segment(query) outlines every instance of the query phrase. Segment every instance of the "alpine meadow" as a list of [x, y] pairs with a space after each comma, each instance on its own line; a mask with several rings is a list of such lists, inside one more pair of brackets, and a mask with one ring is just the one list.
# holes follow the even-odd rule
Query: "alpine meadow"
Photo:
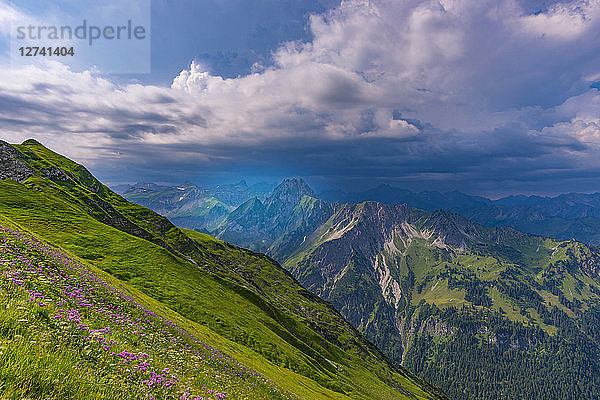
[[351, 0], [0, 0], [0, 400], [600, 400], [600, 7], [600, 0]]

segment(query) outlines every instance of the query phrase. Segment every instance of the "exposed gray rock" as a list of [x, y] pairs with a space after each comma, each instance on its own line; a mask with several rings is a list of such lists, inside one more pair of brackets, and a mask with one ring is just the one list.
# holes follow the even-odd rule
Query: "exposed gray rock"
[[0, 140], [0, 180], [11, 179], [21, 183], [33, 175], [33, 171], [28, 167], [26, 163], [22, 161], [20, 152], [8, 143]]

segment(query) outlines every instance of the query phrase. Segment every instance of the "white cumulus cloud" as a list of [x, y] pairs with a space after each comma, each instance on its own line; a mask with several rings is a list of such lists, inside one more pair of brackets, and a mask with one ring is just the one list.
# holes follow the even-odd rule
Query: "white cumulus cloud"
[[[518, 173], [518, 159], [541, 159], [540, 165], [526, 164], [533, 170], [559, 164], [564, 169], [575, 165], [574, 154], [596, 151], [589, 146], [598, 136], [598, 91], [589, 87], [600, 74], [600, 55], [595, 38], [600, 34], [599, 1], [561, 3], [533, 15], [526, 13], [515, 1], [455, 0], [347, 0], [334, 10], [310, 17], [311, 42], [285, 42], [273, 54], [274, 66], [256, 68], [253, 74], [231, 79], [214, 76], [196, 62], [174, 77], [171, 88], [138, 84], [116, 85], [96, 71], [76, 73], [56, 63], [19, 70], [0, 70], [0, 117], [3, 122], [3, 138], [16, 141], [33, 135], [54, 144], [69, 143], [68, 153], [90, 161], [112, 157], [117, 161], [127, 158], [131, 163], [144, 152], [160, 155], [160, 160], [174, 160], [192, 163], [244, 161], [245, 157], [285, 162], [273, 154], [287, 153], [302, 158], [309, 169], [343, 168], [342, 162], [334, 162], [336, 148], [360, 153], [357, 159], [377, 163], [377, 154], [389, 155], [379, 169], [389, 168], [397, 173], [413, 173], [417, 168], [468, 171], [483, 163], [495, 163], [494, 168], [513, 168], [512, 173]], [[332, 148], [327, 163], [316, 153]], [[402, 172], [396, 167], [409, 164], [414, 166]], [[527, 143], [528, 149], [516, 148], [519, 142]], [[444, 164], [436, 167], [431, 158]], [[512, 161], [506, 162], [513, 148]]]

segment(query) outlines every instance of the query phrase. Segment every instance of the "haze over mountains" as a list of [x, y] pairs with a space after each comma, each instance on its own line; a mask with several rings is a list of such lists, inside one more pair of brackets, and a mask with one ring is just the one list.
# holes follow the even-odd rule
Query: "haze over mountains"
[[244, 180], [238, 183], [221, 185], [203, 189], [194, 184], [189, 182], [176, 186], [168, 186], [151, 183], [139, 183], [132, 185], [120, 185], [114, 190], [132, 201], [144, 205], [165, 216], [179, 226], [200, 231], [210, 232], [217, 228], [234, 209], [249, 198], [254, 196], [260, 199], [264, 199], [268, 193], [273, 190], [276, 184], [260, 183], [248, 186]]
[[[124, 199], [99, 182], [86, 168], [53, 152], [31, 139], [18, 146], [0, 141], [0, 216], [2, 255], [0, 266], [0, 304], [9, 312], [0, 314], [1, 370], [14, 371], [15, 361], [29, 370], [0, 375], [0, 389], [14, 398], [45, 398], [57, 396], [68, 399], [192, 398], [191, 392], [212, 399], [262, 398], [267, 399], [445, 399], [442, 393], [389, 359], [350, 325], [331, 305], [304, 289], [283, 267], [264, 255], [235, 247], [204, 234], [176, 227], [165, 217]], [[145, 314], [168, 325], [156, 328], [165, 334], [147, 335], [138, 324], [140, 320], [114, 314], [113, 310], [129, 307], [137, 302], [147, 307]], [[161, 340], [171, 329], [176, 336], [173, 343], [181, 343], [184, 351], [162, 350], [146, 340]], [[49, 292], [56, 279], [66, 280], [70, 301]], [[209, 355], [193, 354], [190, 336], [208, 343]], [[69, 340], [56, 343], [54, 332], [75, 329]], [[213, 360], [221, 351], [227, 354], [225, 363], [205, 364], [205, 359]], [[88, 380], [89, 376], [107, 379], [119, 389], [118, 394], [96, 379]], [[91, 286], [80, 288], [69, 274], [84, 278]], [[48, 253], [38, 254], [31, 243], [48, 246]], [[97, 341], [115, 349], [111, 352], [93, 344]], [[59, 368], [45, 368], [49, 356]], [[130, 330], [127, 337], [121, 333], [123, 324]], [[29, 258], [5, 252], [7, 248]], [[74, 323], [60, 320], [66, 314]], [[212, 392], [206, 392], [206, 383], [210, 383]], [[53, 274], [42, 275], [50, 267]], [[77, 263], [75, 272], [68, 268]]]
[[[600, 327], [600, 254], [594, 248], [573, 240], [561, 241], [577, 236], [593, 241], [596, 237], [600, 195], [567, 194], [552, 198], [513, 196], [494, 201], [458, 192], [412, 192], [383, 185], [362, 193], [325, 193], [323, 201], [302, 179], [286, 179], [262, 200], [252, 196], [224, 217], [212, 234], [237, 245], [264, 252], [278, 260], [309, 290], [333, 304], [343, 316], [392, 358], [439, 385], [454, 398], [477, 399], [531, 398], [536, 399], [591, 399], [600, 396], [600, 348], [597, 340]], [[541, 230], [545, 235], [537, 236], [515, 230], [511, 225], [530, 231]]]
[[249, 249], [283, 256], [293, 251], [303, 241], [304, 237], [329, 218], [336, 206], [317, 198], [313, 190], [301, 179], [288, 179], [276, 186], [263, 183], [247, 186], [243, 181], [234, 185], [222, 185], [209, 189], [202, 189], [195, 185], [188, 183], [180, 186], [168, 187], [151, 184], [139, 184], [126, 189], [123, 194], [129, 200], [148, 207], [166, 216], [179, 226], [213, 234], [219, 238]]
[[[600, 245], [600, 193], [587, 194], [575, 193], [562, 194], [554, 197], [530, 196], [510, 196], [495, 200], [454, 191], [444, 193], [435, 191], [414, 192], [384, 184], [362, 192], [348, 193], [341, 191], [327, 191], [317, 195], [305, 182], [286, 188], [292, 182], [301, 180], [297, 178], [283, 181], [278, 191], [288, 191], [288, 198], [268, 198], [275, 194], [277, 185], [264, 183], [249, 186], [243, 181], [237, 184], [220, 185], [212, 188], [202, 189], [191, 183], [175, 186], [160, 186], [153, 183], [119, 187], [121, 193], [130, 200], [146, 206], [168, 217], [179, 226], [211, 233], [237, 244], [261, 251], [267, 251], [274, 240], [273, 235], [278, 236], [284, 230], [294, 230], [297, 236], [317, 227], [311, 219], [323, 222], [323, 214], [331, 213], [338, 203], [358, 204], [367, 201], [376, 201], [385, 204], [404, 204], [427, 211], [442, 209], [453, 211], [479, 224], [490, 227], [511, 227], [524, 232], [565, 240], [574, 239], [592, 245]], [[290, 214], [295, 206], [310, 208], [305, 212], [296, 211], [296, 217], [305, 218], [304, 227], [295, 225], [291, 222], [278, 221], [279, 227], [274, 228], [265, 222], [262, 209], [266, 202], [270, 204], [271, 212], [278, 206], [286, 210], [286, 218], [292, 218]], [[310, 215], [313, 210], [310, 204], [298, 205], [303, 196], [317, 201], [321, 216]], [[249, 218], [245, 232], [255, 231], [247, 237], [236, 237], [244, 218]], [[231, 218], [224, 222], [231, 213]]]
[[525, 232], [553, 237], [562, 240], [575, 239], [593, 245], [600, 245], [600, 193], [585, 194], [579, 193], [567, 193], [552, 197], [513, 195], [496, 200], [492, 200], [479, 196], [472, 196], [456, 191], [442, 193], [434, 191], [427, 191], [416, 193], [386, 185], [381, 185], [373, 189], [358, 193], [332, 192], [323, 193], [322, 198], [329, 201], [352, 203], [358, 203], [371, 200], [389, 204], [405, 204], [428, 211], [440, 209], [452, 210], [484, 226], [510, 226]]

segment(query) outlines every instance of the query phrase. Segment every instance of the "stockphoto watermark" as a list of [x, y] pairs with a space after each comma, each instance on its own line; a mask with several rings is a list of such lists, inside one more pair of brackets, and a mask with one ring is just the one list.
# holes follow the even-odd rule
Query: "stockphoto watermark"
[[25, 65], [52, 59], [79, 70], [94, 68], [103, 72], [116, 73], [150, 73], [150, 0], [144, 0], [125, 4], [115, 1], [95, 2], [88, 7], [81, 7], [69, 15], [58, 15], [50, 17], [51, 21], [46, 20], [50, 18], [45, 16], [43, 21], [33, 16], [28, 20], [13, 23], [11, 30], [11, 62], [14, 66]]
[[145, 40], [147, 37], [146, 28], [142, 25], [134, 25], [131, 20], [127, 21], [126, 25], [108, 26], [99, 26], [88, 24], [87, 20], [83, 20], [82, 24], [74, 28], [70, 26], [50, 26], [40, 25], [16, 26], [16, 40], [26, 40], [30, 41], [39, 40], [71, 40], [75, 39], [87, 41], [90, 46], [96, 41], [103, 39], [108, 40]]

